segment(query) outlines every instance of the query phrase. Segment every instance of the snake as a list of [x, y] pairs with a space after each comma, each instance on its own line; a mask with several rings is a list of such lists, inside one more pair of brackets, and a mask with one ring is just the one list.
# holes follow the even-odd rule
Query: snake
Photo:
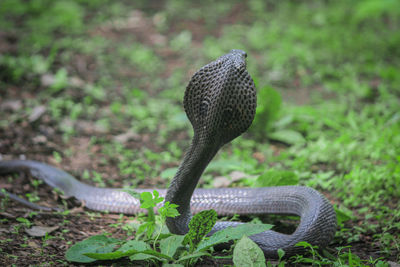
[[[249, 236], [262, 250], [267, 257], [277, 258], [279, 249], [285, 250], [285, 255], [304, 253], [304, 247], [295, 245], [302, 240], [320, 248], [326, 247], [332, 240], [336, 231], [336, 215], [332, 205], [324, 196], [313, 188], [302, 186], [283, 186], [252, 188], [224, 188], [196, 189], [199, 179], [207, 166], [220, 148], [245, 132], [251, 124], [255, 116], [257, 99], [254, 81], [247, 70], [246, 62], [247, 54], [243, 50], [235, 49], [204, 66], [193, 75], [184, 94], [183, 106], [194, 132], [191, 143], [168, 189], [157, 189], [160, 196], [171, 203], [178, 205], [179, 217], [167, 217], [166, 224], [171, 233], [183, 235], [188, 232], [188, 225], [193, 215], [203, 210], [214, 209], [220, 216], [237, 215], [255, 215], [272, 214], [295, 215], [301, 217], [296, 230], [290, 235], [271, 230]], [[34, 177], [41, 179], [52, 187], [60, 189], [66, 196], [74, 197], [84, 203], [86, 207], [93, 210], [129, 214], [136, 214], [143, 211], [140, 207], [140, 201], [122, 189], [94, 187], [79, 181], [65, 171], [41, 162], [30, 160], [2, 160], [0, 164], [0, 173], [27, 172]], [[226, 221], [218, 221], [210, 232], [213, 233], [229, 227], [238, 226], [244, 222]], [[137, 193], [152, 192], [154, 189], [134, 189]]]

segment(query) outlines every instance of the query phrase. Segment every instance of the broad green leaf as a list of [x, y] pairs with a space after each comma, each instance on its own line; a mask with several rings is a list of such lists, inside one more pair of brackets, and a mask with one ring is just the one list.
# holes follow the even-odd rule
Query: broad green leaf
[[168, 168], [164, 170], [160, 173], [160, 177], [163, 179], [173, 178], [176, 173], [178, 169], [179, 168], [175, 167], [173, 168]]
[[299, 179], [297, 175], [294, 172], [282, 170], [276, 170], [272, 169], [265, 172], [257, 178], [256, 182], [256, 186], [259, 187], [282, 186], [287, 185], [296, 185], [299, 183]]
[[303, 144], [305, 141], [304, 137], [298, 132], [293, 130], [285, 129], [286, 130], [281, 130], [275, 131], [269, 134], [268, 135], [269, 138], [273, 140], [278, 141], [291, 145], [299, 144]]
[[129, 250], [124, 252], [122, 251], [117, 251], [106, 253], [85, 253], [84, 255], [93, 259], [98, 260], [113, 260], [118, 259], [124, 257], [130, 256], [134, 254], [139, 253], [139, 251], [135, 250]]
[[241, 170], [243, 165], [243, 162], [238, 160], [230, 159], [216, 159], [218, 160], [211, 161], [209, 165], [208, 164], [206, 172], [211, 172], [216, 171], [220, 173], [228, 173], [232, 171], [239, 170]]
[[171, 257], [173, 257], [178, 247], [182, 246], [182, 242], [185, 236], [179, 235], [173, 235], [169, 237], [160, 241], [160, 252]]
[[117, 251], [121, 251], [123, 252], [132, 250], [143, 251], [147, 249], [149, 249], [149, 245], [143, 241], [135, 240], [129, 240], [120, 247]]
[[122, 251], [137, 250], [138, 252], [134, 254], [130, 255], [130, 257], [129, 257], [131, 261], [138, 260], [145, 260], [153, 258], [159, 258], [152, 255], [141, 253], [142, 251], [149, 250], [150, 248], [148, 244], [143, 241], [135, 240], [131, 240], [127, 242], [118, 249], [118, 251]]
[[163, 264], [162, 267], [184, 267], [184, 265], [180, 264]]
[[165, 259], [169, 261], [171, 261], [174, 259], [166, 255], [165, 255], [156, 251], [149, 249], [143, 251], [139, 251], [132, 249], [134, 250], [129, 250], [124, 252], [120, 251], [118, 251], [107, 253], [84, 253], [86, 254], [84, 255], [97, 260], [111, 260], [118, 259], [122, 257], [133, 256], [137, 254], [143, 254], [150, 255], [150, 257], [130, 258], [132, 260], [142, 260], [155, 257], [159, 260], [161, 260]]
[[169, 261], [173, 261], [174, 259], [171, 257], [162, 253], [157, 252], [157, 251], [152, 250], [148, 249], [150, 250], [141, 251], [141, 253], [151, 255], [156, 257], [160, 259], [161, 261], [161, 259], [165, 259]]
[[140, 261], [152, 259], [162, 260], [158, 257], [153, 255], [141, 253], [142, 252], [138, 252], [138, 253], [132, 255], [128, 258], [132, 261]]
[[204, 256], [212, 256], [212, 255], [206, 252], [200, 251], [196, 252], [195, 252], [192, 254], [187, 255], [183, 257], [181, 257], [175, 262], [179, 262], [194, 258], [198, 258]]
[[211, 237], [200, 242], [196, 250], [197, 251], [204, 250], [217, 244], [223, 243], [227, 242], [231, 240], [235, 240], [240, 238], [244, 235], [250, 236], [256, 234], [266, 231], [270, 230], [272, 227], [272, 225], [264, 224], [255, 224], [245, 223], [247, 224], [242, 224], [235, 227], [229, 227], [215, 233]]
[[233, 253], [233, 261], [236, 267], [245, 267], [249, 266], [260, 267], [266, 266], [264, 254], [262, 250], [252, 240], [246, 236], [243, 236], [238, 242], [235, 247]]
[[184, 244], [190, 244], [191, 250], [197, 247], [197, 245], [211, 230], [215, 224], [217, 220], [217, 213], [213, 210], [204, 210], [194, 216], [189, 223], [189, 232], [185, 235]]
[[76, 262], [87, 263], [95, 261], [95, 259], [86, 256], [83, 254], [90, 253], [107, 253], [112, 252], [116, 245], [122, 241], [114, 238], [110, 238], [103, 235], [98, 235], [90, 237], [89, 238], [77, 243], [68, 249], [65, 256], [68, 261]]

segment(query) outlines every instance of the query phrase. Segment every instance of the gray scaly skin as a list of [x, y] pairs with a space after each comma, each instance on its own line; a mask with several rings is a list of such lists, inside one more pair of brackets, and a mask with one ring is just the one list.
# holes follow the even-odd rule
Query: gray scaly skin
[[[336, 218], [334, 210], [326, 198], [312, 188], [297, 186], [290, 186], [259, 188], [239, 188], [195, 189], [201, 175], [206, 167], [221, 147], [246, 131], [252, 122], [255, 114], [256, 104], [256, 95], [254, 83], [246, 69], [246, 53], [240, 50], [234, 50], [201, 68], [192, 78], [185, 92], [184, 107], [188, 117], [194, 128], [194, 138], [168, 190], [158, 190], [165, 200], [179, 205], [180, 217], [167, 219], [167, 226], [172, 233], [185, 234], [188, 230], [188, 224], [193, 213], [208, 209], [215, 209], [219, 215], [280, 214], [291, 214], [300, 216], [300, 224], [291, 236], [273, 231], [268, 231], [249, 237], [261, 247], [267, 257], [277, 257], [277, 249], [282, 249], [289, 255], [303, 252], [302, 248], [294, 246], [301, 240], [320, 247], [328, 245], [336, 232]], [[98, 188], [81, 183], [66, 172], [36, 161], [10, 160], [12, 161], [0, 161], [0, 174], [24, 170], [41, 179], [51, 186], [61, 189], [68, 196], [72, 196], [85, 203], [86, 207], [95, 210], [134, 214], [141, 211], [139, 201], [120, 189]], [[240, 224], [236, 222], [218, 222], [214, 227], [212, 232]], [[138, 193], [154, 189], [136, 189]]]

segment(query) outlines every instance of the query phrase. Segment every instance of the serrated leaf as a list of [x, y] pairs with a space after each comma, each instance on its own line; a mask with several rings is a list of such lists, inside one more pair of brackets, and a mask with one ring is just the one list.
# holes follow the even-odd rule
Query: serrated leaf
[[194, 216], [189, 223], [189, 232], [185, 235], [184, 244], [190, 244], [191, 250], [197, 247], [197, 245], [211, 230], [215, 224], [217, 220], [217, 213], [213, 210], [204, 210]]
[[98, 235], [90, 237], [89, 238], [77, 243], [68, 249], [65, 256], [68, 261], [84, 263], [87, 263], [95, 261], [95, 259], [86, 256], [83, 254], [90, 253], [107, 253], [112, 252], [116, 245], [122, 241], [114, 238], [110, 238], [103, 235]]
[[272, 225], [264, 224], [250, 224], [242, 224], [235, 227], [229, 227], [215, 233], [211, 237], [200, 242], [196, 250], [197, 251], [204, 250], [217, 244], [223, 243], [227, 242], [231, 240], [235, 240], [240, 238], [244, 235], [250, 236], [256, 234], [266, 231], [270, 230], [272, 227]]
[[[159, 195], [158, 191], [154, 190], [152, 195], [150, 192], [142, 192], [140, 195], [141, 202], [141, 206], [140, 207], [144, 209], [147, 209], [155, 207], [157, 204], [158, 203], [162, 202], [164, 199], [163, 197], [159, 197]], [[153, 196], [154, 194], [154, 198]]]
[[182, 242], [185, 236], [179, 235], [174, 235], [160, 241], [160, 252], [171, 257], [173, 257], [179, 247], [182, 246]]
[[162, 207], [160, 207], [158, 211], [161, 216], [165, 218], [168, 217], [176, 217], [180, 215], [177, 209], [176, 208], [180, 205], [174, 204], [172, 204], [168, 201], [166, 201]]
[[235, 247], [233, 253], [233, 261], [236, 267], [242, 267], [253, 266], [256, 267], [262, 267], [266, 266], [264, 254], [262, 250], [249, 238], [247, 236], [243, 236], [238, 242]]

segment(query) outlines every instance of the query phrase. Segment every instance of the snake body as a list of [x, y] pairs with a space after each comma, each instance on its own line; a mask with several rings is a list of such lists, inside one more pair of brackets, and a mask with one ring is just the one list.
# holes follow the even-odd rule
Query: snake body
[[[336, 230], [336, 216], [333, 208], [325, 197], [312, 188], [297, 186], [289, 186], [258, 188], [237, 188], [195, 189], [199, 179], [205, 168], [221, 147], [246, 131], [254, 119], [256, 104], [256, 95], [254, 83], [246, 69], [246, 53], [240, 50], [233, 50], [201, 68], [192, 78], [185, 92], [184, 103], [185, 110], [194, 130], [192, 142], [168, 190], [158, 190], [165, 200], [178, 205], [179, 216], [175, 218], [168, 218], [166, 223], [171, 233], [184, 234], [188, 231], [188, 224], [193, 213], [208, 209], [214, 209], [220, 215], [290, 214], [300, 216], [300, 223], [293, 234], [287, 235], [270, 230], [250, 237], [264, 252], [267, 257], [277, 257], [277, 250], [282, 249], [289, 255], [302, 252], [302, 248], [295, 245], [302, 240], [322, 248], [332, 240]], [[25, 160], [12, 160], [8, 161], [0, 161], [0, 174], [25, 170], [33, 176], [43, 180], [51, 186], [62, 190], [66, 196], [72, 196], [83, 202], [89, 209], [130, 214], [141, 212], [139, 200], [120, 189], [94, 187], [80, 182], [69, 174], [61, 170], [40, 162]], [[240, 222], [217, 222], [212, 232], [240, 224]], [[139, 193], [146, 191], [150, 192], [154, 189], [134, 189]]]

